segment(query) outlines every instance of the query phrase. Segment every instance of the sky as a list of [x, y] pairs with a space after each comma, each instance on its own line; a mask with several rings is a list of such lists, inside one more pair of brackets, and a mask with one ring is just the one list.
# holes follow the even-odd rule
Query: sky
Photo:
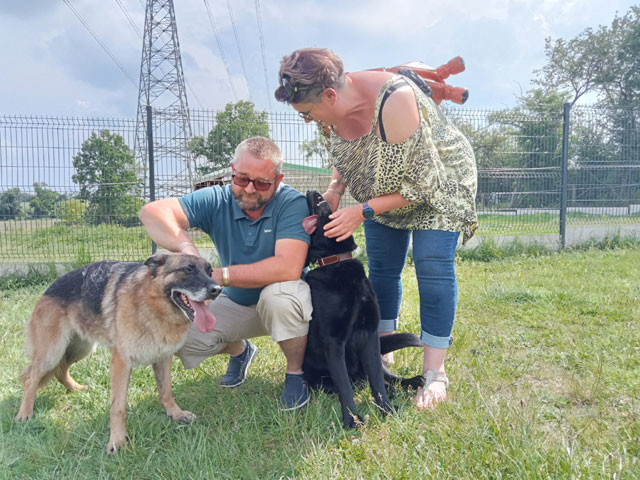
[[[196, 109], [222, 109], [229, 101], [251, 100], [259, 110], [287, 111], [289, 107], [274, 100], [280, 59], [296, 49], [310, 46], [331, 48], [344, 62], [346, 71], [395, 66], [413, 60], [436, 67], [459, 55], [464, 58], [467, 70], [448, 79], [448, 84], [466, 87], [470, 93], [466, 106], [473, 109], [499, 109], [515, 106], [518, 96], [532, 87], [533, 71], [545, 66], [545, 38], [569, 40], [587, 29], [610, 24], [616, 14], [624, 15], [635, 2], [619, 0], [440, 0], [174, 0], [176, 20], [189, 106]], [[146, 0], [0, 0], [0, 56], [5, 71], [0, 77], [0, 115], [18, 115], [131, 118], [136, 116], [142, 41], [138, 32], [143, 32]], [[100, 40], [108, 54], [88, 29]], [[257, 11], [261, 20], [261, 39]]]

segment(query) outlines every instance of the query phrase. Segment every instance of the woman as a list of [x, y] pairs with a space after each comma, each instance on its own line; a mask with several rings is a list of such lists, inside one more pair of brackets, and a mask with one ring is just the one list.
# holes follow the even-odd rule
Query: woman
[[[332, 180], [324, 196], [334, 212], [324, 234], [340, 241], [352, 234], [363, 221], [369, 262], [369, 276], [378, 297], [381, 315], [380, 335], [388, 334], [397, 328], [402, 292], [401, 273], [405, 265], [410, 239], [419, 288], [425, 383], [415, 396], [418, 409], [430, 408], [445, 399], [449, 383], [444, 364], [447, 349], [450, 345], [457, 303], [457, 284], [454, 266], [454, 254], [460, 231], [465, 242], [472, 236], [477, 226], [475, 199], [477, 179], [474, 155], [469, 142], [449, 121], [417, 82], [406, 77], [379, 71], [344, 73], [342, 61], [329, 49], [306, 48], [283, 58], [280, 70], [280, 86], [275, 93], [276, 99], [290, 104], [306, 122], [317, 121], [333, 164]], [[336, 210], [346, 187], [360, 204]]]

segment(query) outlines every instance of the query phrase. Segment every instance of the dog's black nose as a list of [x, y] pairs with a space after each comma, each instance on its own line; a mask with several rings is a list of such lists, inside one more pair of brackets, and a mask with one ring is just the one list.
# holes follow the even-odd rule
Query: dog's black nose
[[208, 293], [210, 298], [214, 298], [218, 296], [223, 288], [221, 286], [215, 283], [213, 283], [209, 285], [208, 289]]

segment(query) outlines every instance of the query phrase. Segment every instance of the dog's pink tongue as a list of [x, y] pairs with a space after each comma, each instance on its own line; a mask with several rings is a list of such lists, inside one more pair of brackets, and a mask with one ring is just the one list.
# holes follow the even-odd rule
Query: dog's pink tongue
[[190, 302], [191, 306], [194, 311], [194, 322], [199, 330], [204, 333], [212, 331], [214, 329], [216, 322], [216, 318], [210, 311], [207, 307], [204, 302], [197, 302], [191, 299]]

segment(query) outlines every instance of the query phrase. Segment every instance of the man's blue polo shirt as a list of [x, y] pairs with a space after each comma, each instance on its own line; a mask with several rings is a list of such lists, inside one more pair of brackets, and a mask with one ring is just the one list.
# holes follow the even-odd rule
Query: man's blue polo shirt
[[[191, 227], [197, 227], [209, 235], [215, 245], [222, 267], [240, 264], [251, 264], [275, 255], [275, 242], [280, 239], [298, 239], [309, 243], [309, 237], [303, 230], [302, 221], [309, 213], [305, 196], [288, 185], [281, 184], [275, 196], [266, 206], [260, 218], [254, 221], [248, 218], [240, 208], [232, 195], [231, 185], [209, 187], [198, 190], [179, 199]], [[245, 306], [257, 304], [261, 288], [251, 288], [225, 287], [223, 291], [235, 302]]]

